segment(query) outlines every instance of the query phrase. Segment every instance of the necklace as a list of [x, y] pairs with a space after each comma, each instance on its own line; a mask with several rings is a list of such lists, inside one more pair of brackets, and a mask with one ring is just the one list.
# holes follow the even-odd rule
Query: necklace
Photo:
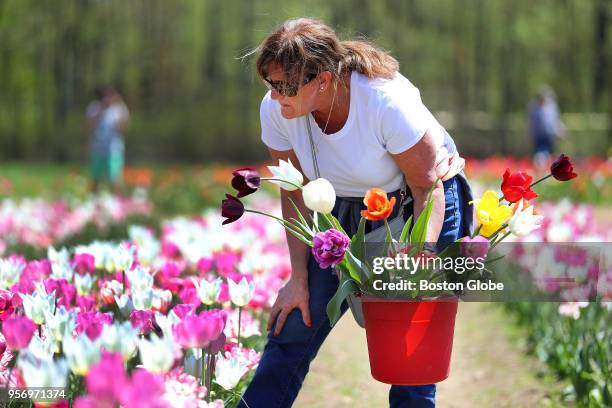
[[[330, 108], [325, 125], [322, 131], [323, 135], [320, 136], [319, 139], [313, 148], [315, 154], [319, 154], [319, 146], [323, 139], [325, 134], [331, 117], [337, 92], [337, 85], [334, 86], [334, 91]], [[310, 122], [308, 117], [307, 117], [309, 132], [311, 132], [310, 127]]]

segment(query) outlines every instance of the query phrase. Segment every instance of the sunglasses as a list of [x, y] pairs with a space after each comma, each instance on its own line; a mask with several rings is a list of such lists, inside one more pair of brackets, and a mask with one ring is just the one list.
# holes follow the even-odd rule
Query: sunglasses
[[269, 90], [273, 90], [277, 92], [283, 96], [292, 97], [296, 96], [300, 88], [316, 78], [317, 74], [309, 74], [304, 77], [304, 80], [301, 85], [296, 84], [283, 81], [273, 81], [267, 78], [264, 78], [263, 82]]

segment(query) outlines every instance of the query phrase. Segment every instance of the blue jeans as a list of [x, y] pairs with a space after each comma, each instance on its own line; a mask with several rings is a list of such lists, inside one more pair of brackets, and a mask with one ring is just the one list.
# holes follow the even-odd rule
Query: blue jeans
[[[326, 311], [327, 304], [337, 290], [339, 283], [337, 276], [329, 269], [322, 270], [311, 255], [308, 262], [309, 305], [312, 323], [312, 328], [304, 325], [300, 310], [296, 309], [290, 313], [279, 336], [273, 336], [274, 327], [268, 335], [268, 340], [254, 377], [238, 407], [245, 408], [280, 408], [290, 407], [297, 396], [312, 361], [331, 330]], [[463, 222], [464, 192], [458, 176], [444, 182], [446, 206], [444, 222], [438, 243], [439, 246], [453, 242], [465, 235], [466, 230]], [[391, 408], [422, 408], [435, 406], [436, 384], [416, 386], [390, 386], [389, 401]], [[365, 207], [357, 200], [338, 198], [332, 213], [337, 216], [343, 227], [349, 235], [355, 234], [360, 216], [359, 211]], [[379, 226], [382, 222], [373, 223], [367, 222], [366, 231]], [[345, 302], [342, 309], [343, 314], [348, 308]], [[399, 196], [399, 191], [389, 195]], [[394, 214], [399, 209], [395, 207]]]

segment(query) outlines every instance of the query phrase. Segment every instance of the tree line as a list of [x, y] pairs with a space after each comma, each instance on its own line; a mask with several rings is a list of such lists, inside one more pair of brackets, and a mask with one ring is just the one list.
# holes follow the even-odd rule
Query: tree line
[[[583, 131], [576, 132], [573, 144], [590, 146], [595, 154], [610, 145], [612, 117], [612, 82], [610, 78], [612, 54], [612, 2], [608, 0], [409, 0], [348, 0], [331, 2], [320, 0], [132, 0], [0, 0], [0, 159], [82, 160], [86, 157], [88, 140], [84, 112], [97, 84], [111, 84], [119, 90], [131, 110], [132, 122], [126, 137], [129, 158], [197, 161], [218, 160], [255, 160], [266, 156], [259, 138], [259, 103], [266, 90], [256, 79], [252, 58], [240, 59], [284, 19], [299, 16], [318, 17], [334, 27], [342, 38], [365, 38], [390, 51], [400, 62], [401, 71], [420, 89], [422, 98], [433, 112], [450, 112], [454, 118], [452, 130], [459, 145], [465, 145], [468, 154], [508, 153], [525, 154], [526, 126], [512, 126], [512, 118], [524, 113], [529, 100], [543, 83], [555, 89], [562, 112], [596, 112], [608, 119], [605, 126], [591, 130], [587, 119]], [[476, 111], [484, 113], [494, 121], [489, 130], [481, 130], [470, 121]]]

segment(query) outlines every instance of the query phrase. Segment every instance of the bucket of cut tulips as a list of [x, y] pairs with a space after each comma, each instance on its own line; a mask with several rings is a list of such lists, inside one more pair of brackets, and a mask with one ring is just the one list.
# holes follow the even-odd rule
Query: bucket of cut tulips
[[[236, 196], [228, 194], [222, 204], [222, 215], [226, 218], [223, 224], [232, 223], [248, 212], [275, 218], [287, 231], [312, 248], [312, 254], [322, 268], [333, 267], [339, 275], [339, 287], [327, 306], [327, 314], [332, 327], [342, 315], [343, 304], [348, 298], [359, 299], [367, 338], [372, 376], [381, 382], [402, 385], [421, 385], [443, 381], [449, 374], [455, 322], [461, 291], [456, 289], [461, 282], [482, 280], [492, 274], [488, 266], [496, 260], [487, 257], [497, 245], [511, 235], [524, 236], [539, 228], [544, 217], [535, 213], [533, 200], [539, 195], [531, 188], [550, 177], [563, 182], [576, 177], [569, 157], [562, 154], [551, 166], [549, 174], [534, 182], [531, 176], [522, 171], [505, 170], [501, 184], [501, 195], [490, 189], [472, 203], [477, 222], [475, 230], [447, 246], [437, 254], [425, 241], [433, 205], [432, 192], [437, 184], [454, 176], [463, 170], [464, 160], [455, 154], [437, 158], [436, 172], [438, 177], [429, 194], [425, 208], [415, 220], [410, 216], [396, 235], [387, 219], [396, 201], [380, 189], [374, 188], [366, 193], [362, 215], [357, 233], [349, 237], [332, 212], [336, 198], [334, 188], [328, 180], [320, 178], [303, 185], [304, 177], [289, 161], [280, 161], [278, 166], [268, 166], [273, 177], [263, 177], [251, 167], [234, 170], [232, 185], [238, 192]], [[246, 208], [240, 198], [258, 191], [263, 182], [272, 182], [289, 191], [301, 190], [303, 201], [310, 214], [302, 214], [292, 200], [296, 216], [288, 219]], [[367, 241], [366, 221], [384, 219], [386, 233], [380, 242]], [[354, 317], [361, 318], [360, 314], [353, 310]]]

